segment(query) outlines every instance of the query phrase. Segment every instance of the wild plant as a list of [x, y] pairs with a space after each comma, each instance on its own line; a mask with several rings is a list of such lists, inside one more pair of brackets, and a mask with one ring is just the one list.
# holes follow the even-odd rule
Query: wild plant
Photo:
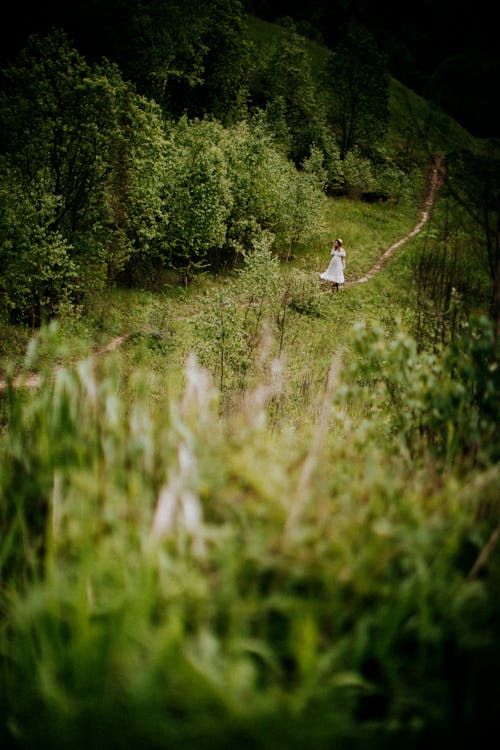
[[238, 272], [238, 281], [237, 288], [245, 308], [244, 323], [251, 342], [258, 342], [264, 321], [268, 319], [274, 320], [278, 312], [283, 292], [283, 281], [281, 273], [279, 260], [272, 251], [274, 236], [268, 232], [264, 232], [259, 240], [255, 242], [252, 251], [246, 255], [244, 267]]
[[246, 255], [244, 267], [237, 272], [234, 285], [223, 292], [217, 291], [204, 299], [204, 311], [195, 323], [198, 350], [203, 363], [217, 375], [220, 393], [229, 387], [244, 389], [246, 376], [254, 361], [269, 320], [272, 326], [278, 317], [283, 295], [283, 283], [278, 259], [270, 250], [274, 237], [268, 233], [263, 233], [259, 241], [255, 241], [253, 250]]
[[217, 378], [218, 386], [221, 394], [229, 387], [236, 385], [241, 374], [249, 365], [242, 311], [239, 306], [237, 298], [232, 291], [216, 291], [204, 295], [202, 315], [194, 321], [195, 337], [195, 347], [201, 361]]
[[325, 296], [322, 291], [319, 283], [317, 274], [299, 268], [295, 268], [292, 272], [286, 275], [286, 295], [289, 306], [296, 312], [314, 317], [323, 318], [326, 314], [327, 310]]
[[499, 448], [496, 426], [498, 415], [496, 395], [500, 386], [498, 371], [498, 354], [492, 323], [485, 318], [471, 320], [451, 344], [439, 352], [419, 351], [416, 340], [403, 329], [395, 336], [387, 338], [383, 328], [361, 324], [356, 326], [355, 343], [358, 356], [351, 366], [351, 384], [348, 388], [349, 398], [358, 399], [367, 405], [373, 428], [387, 440], [394, 433], [408, 451], [413, 462], [429, 452], [439, 461], [449, 465], [462, 464], [468, 470], [475, 464], [496, 460]]
[[[388, 401], [386, 395], [372, 429], [350, 416], [350, 369], [339, 360], [333, 363], [323, 391], [311, 406], [319, 418], [305, 428], [270, 427], [270, 408], [283, 387], [274, 343], [261, 352], [264, 379], [247, 390], [240, 409], [218, 415], [218, 392], [210, 375], [192, 358], [186, 362], [182, 397], [148, 409], [147, 389], [124, 390], [118, 359], [99, 369], [88, 360], [73, 370], [63, 370], [32, 395], [10, 390], [9, 418], [0, 442], [3, 569], [0, 690], [2, 740], [38, 747], [157, 746], [224, 747], [228, 736], [256, 750], [276, 747], [276, 735], [286, 748], [321, 748], [346, 741], [360, 747], [386, 746], [395, 736], [405, 746], [458, 724], [457, 732], [470, 731], [478, 714], [491, 718], [477, 685], [495, 686], [498, 561], [494, 532], [499, 510], [492, 500], [500, 478], [492, 466], [475, 482], [461, 485], [448, 466], [437, 481], [425, 460], [410, 464], [398, 453], [400, 434], [388, 429], [377, 439]], [[373, 387], [374, 359], [385, 362], [382, 374], [402, 390], [412, 362], [398, 381], [395, 375], [416, 350], [407, 340], [383, 341], [378, 333], [358, 332], [366, 358], [357, 361], [357, 398], [364, 383]], [[471, 350], [485, 352], [476, 376], [488, 369], [487, 338], [471, 339]], [[462, 657], [459, 677], [449, 651]], [[488, 501], [491, 515], [476, 520]], [[492, 387], [491, 374], [484, 374], [486, 392]]]
[[487, 308], [488, 298], [488, 276], [478, 262], [478, 254], [475, 239], [471, 237], [457, 208], [447, 205], [435, 223], [434, 229], [426, 234], [424, 241], [417, 246], [412, 259], [412, 270], [417, 292], [417, 303], [415, 325], [415, 333], [420, 347], [433, 346], [438, 347], [449, 342], [458, 336], [463, 325], [476, 311]]

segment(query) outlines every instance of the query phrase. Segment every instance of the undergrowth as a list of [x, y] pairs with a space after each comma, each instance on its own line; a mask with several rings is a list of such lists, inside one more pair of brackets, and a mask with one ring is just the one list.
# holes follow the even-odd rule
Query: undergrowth
[[[93, 317], [62, 321], [42, 329], [14, 368], [22, 379], [35, 370], [43, 377], [39, 388], [20, 388], [11, 382], [1, 391], [0, 486], [0, 571], [0, 738], [4, 748], [225, 748], [233, 745], [253, 749], [402, 748], [481, 744], [496, 719], [500, 649], [498, 645], [499, 525], [498, 353], [489, 320], [473, 315], [451, 341], [434, 350], [422, 349], [414, 336], [411, 241], [380, 276], [335, 294], [323, 293], [318, 276], [329, 244], [278, 264], [265, 242], [243, 268], [224, 277], [196, 279], [189, 292], [121, 292], [93, 307]], [[372, 261], [355, 242], [358, 210], [344, 203], [345, 215], [329, 217], [330, 230], [352, 237], [352, 273], [364, 271]], [[375, 235], [372, 248], [392, 235], [395, 218], [380, 207], [368, 207]], [[115, 352], [92, 358], [94, 331], [107, 342], [119, 333], [128, 336]]]

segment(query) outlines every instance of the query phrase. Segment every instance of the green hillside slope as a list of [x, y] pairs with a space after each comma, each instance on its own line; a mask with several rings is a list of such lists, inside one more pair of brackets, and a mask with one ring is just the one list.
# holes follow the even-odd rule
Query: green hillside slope
[[[444, 153], [457, 149], [477, 150], [484, 147], [480, 139], [476, 139], [452, 118], [391, 76], [390, 81], [390, 127], [388, 137], [388, 144], [399, 145], [403, 143], [411, 143], [415, 150], [425, 157], [429, 152]], [[248, 16], [248, 32], [250, 40], [256, 45], [275, 44], [277, 39], [288, 32], [283, 27], [252, 16]], [[318, 86], [321, 86], [320, 73], [330, 53], [328, 48], [312, 40], [303, 38], [310, 55], [312, 70]]]
[[[390, 81], [390, 128], [384, 148], [409, 154], [412, 182], [399, 198], [369, 202], [344, 195], [324, 197], [313, 235], [278, 254], [268, 224], [236, 266], [182, 276], [185, 269], [152, 264], [135, 285], [115, 284], [89, 292], [85, 308], [68, 304], [37, 330], [2, 323], [0, 339], [0, 747], [16, 750], [344, 750], [409, 750], [488, 747], [495, 735], [500, 697], [500, 597], [500, 370], [493, 321], [488, 317], [487, 266], [469, 219], [439, 180], [427, 182], [431, 155], [486, 147], [395, 80]], [[238, 145], [238, 130], [184, 120], [176, 134], [187, 164], [204, 164], [203, 177], [226, 175], [222, 144]], [[252, 148], [232, 151], [236, 172], [249, 183], [237, 206], [251, 204], [257, 180], [262, 142], [251, 141]], [[335, 293], [318, 277], [330, 260], [331, 239], [342, 235], [346, 249], [346, 284]], [[174, 185], [188, 207], [178, 222], [196, 212], [204, 229], [206, 179], [191, 203], [192, 171]], [[281, 28], [249, 18], [249, 28], [255, 45], [277, 39]], [[317, 76], [326, 49], [307, 41]], [[203, 126], [217, 134], [213, 142], [187, 138]], [[257, 221], [243, 211], [238, 225], [251, 231]], [[278, 193], [267, 195], [265, 219], [272, 215]], [[304, 204], [299, 183], [293, 208]], [[253, 172], [243, 173], [244, 158], [254, 165]]]

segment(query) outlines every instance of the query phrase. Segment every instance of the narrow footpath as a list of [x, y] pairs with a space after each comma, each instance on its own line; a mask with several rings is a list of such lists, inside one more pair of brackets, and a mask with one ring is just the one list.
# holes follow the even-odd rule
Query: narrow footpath
[[[344, 288], [367, 282], [382, 270], [387, 261], [396, 250], [409, 239], [419, 233], [429, 217], [436, 193], [443, 183], [445, 171], [443, 157], [436, 157], [430, 174], [428, 194], [424, 203], [420, 219], [416, 226], [402, 238], [385, 250], [372, 267], [366, 274], [356, 279], [345, 281]], [[15, 378], [13, 382], [14, 387], [34, 388], [39, 386], [43, 377], [37, 373], [22, 374]], [[116, 337], [107, 344], [95, 349], [91, 356], [97, 356], [117, 349], [131, 335], [126, 333]], [[4, 379], [0, 379], [0, 392], [6, 389], [8, 382]], [[55, 367], [55, 372], [63, 367]]]
[[409, 239], [419, 233], [424, 225], [429, 220], [430, 210], [434, 201], [437, 190], [442, 186], [445, 174], [444, 161], [443, 157], [436, 157], [433, 167], [430, 174], [428, 194], [424, 203], [420, 219], [416, 226], [402, 238], [385, 250], [372, 267], [366, 274], [356, 279], [344, 282], [344, 288], [367, 282], [382, 270], [387, 261], [395, 251]]

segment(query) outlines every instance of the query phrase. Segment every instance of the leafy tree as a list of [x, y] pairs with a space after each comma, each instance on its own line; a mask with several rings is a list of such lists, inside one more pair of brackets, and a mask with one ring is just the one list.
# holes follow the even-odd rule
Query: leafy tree
[[388, 125], [388, 77], [385, 57], [379, 49], [372, 34], [362, 27], [350, 23], [342, 35], [338, 46], [325, 65], [323, 73], [323, 81], [327, 94], [331, 123], [339, 141], [341, 159], [357, 147], [367, 150], [384, 136]]
[[246, 36], [244, 11], [240, 0], [211, 0], [207, 3], [208, 13], [204, 38], [207, 50], [204, 66], [203, 84], [197, 93], [196, 108], [199, 115], [212, 114], [223, 122], [229, 122], [233, 119], [240, 119], [246, 108], [248, 93], [249, 44]]
[[224, 128], [217, 121], [199, 120], [189, 121], [185, 116], [169, 130], [166, 145], [166, 157], [168, 172], [163, 190], [164, 209], [166, 220], [163, 240], [164, 262], [176, 268], [182, 268], [188, 277], [195, 268], [211, 263], [217, 264], [216, 252], [225, 245], [228, 216], [232, 202], [232, 197], [224, 147]]
[[36, 209], [12, 174], [7, 182], [0, 182], [0, 212], [1, 218], [0, 255], [1, 266], [0, 279], [0, 315], [23, 320], [34, 328], [42, 319], [57, 313], [61, 304], [67, 299], [67, 291], [79, 287], [76, 266], [71, 258], [72, 248], [59, 232], [51, 231], [45, 220], [50, 220], [57, 208], [57, 201], [49, 196], [42, 196]]
[[259, 47], [259, 57], [254, 59], [250, 80], [250, 91], [253, 104], [266, 112], [267, 120], [272, 131], [294, 161], [298, 165], [307, 157], [313, 144], [321, 146], [325, 136], [325, 118], [312, 73], [310, 57], [305, 42], [292, 27], [263, 49]]
[[282, 306], [284, 289], [278, 259], [271, 249], [273, 238], [269, 233], [263, 233], [245, 257], [243, 266], [239, 268], [232, 290], [218, 291], [205, 296], [203, 313], [195, 324], [198, 335], [197, 352], [202, 363], [209, 368], [217, 379], [221, 393], [232, 387], [243, 389], [246, 384], [246, 378], [254, 365], [268, 326], [272, 328], [277, 323], [279, 310]]
[[243, 378], [243, 374], [249, 366], [250, 362], [242, 315], [236, 299], [231, 295], [220, 290], [204, 296], [203, 301], [204, 307], [202, 315], [195, 324], [199, 339], [197, 354], [205, 367], [209, 368], [216, 380], [221, 393], [230, 387], [234, 387]]
[[141, 93], [156, 100], [168, 115], [178, 117], [185, 113], [192, 117], [212, 114], [224, 121], [245, 104], [246, 57], [247, 51], [243, 9], [240, 0], [144, 0], [133, 2], [122, 0], [129, 12], [129, 28], [117, 54], [117, 61], [125, 76], [133, 81]]
[[113, 152], [108, 152], [110, 167], [105, 187], [107, 224], [109, 233], [108, 244], [108, 276], [114, 277], [128, 264], [136, 262], [139, 255], [142, 259], [147, 255], [153, 258], [157, 257], [158, 247], [163, 240], [165, 222], [164, 189], [166, 171], [168, 167], [165, 150], [165, 130], [160, 108], [155, 103], [137, 95], [126, 86], [122, 91], [123, 96], [120, 100], [120, 128]]
[[260, 116], [250, 122], [241, 123], [230, 130], [227, 145], [233, 195], [234, 199], [228, 222], [227, 242], [229, 250], [236, 254], [242, 253], [251, 248], [262, 239], [262, 233], [272, 232], [274, 238], [274, 249], [278, 252], [288, 253], [293, 246], [315, 231], [319, 210], [322, 204], [323, 193], [318, 183], [318, 177], [313, 168], [299, 171], [276, 146]]
[[500, 338], [500, 160], [492, 155], [479, 156], [466, 152], [457, 152], [448, 156], [447, 163], [447, 172], [446, 187], [459, 209], [456, 213], [458, 219], [460, 214], [466, 215], [472, 228], [468, 233], [466, 252], [472, 253], [490, 280], [490, 313], [495, 325], [496, 336]]
[[133, 80], [141, 92], [159, 102], [166, 113], [176, 116], [182, 115], [185, 110], [192, 115], [192, 91], [202, 86], [205, 69], [205, 60], [208, 50], [204, 37], [206, 29], [206, 2], [198, 3], [194, 0], [148, 0], [134, 5], [131, 24], [131, 48], [121, 50], [119, 63], [125, 75]]
[[370, 160], [362, 155], [357, 147], [347, 152], [342, 162], [343, 171], [344, 188], [349, 195], [356, 199], [360, 199], [362, 193], [367, 190], [371, 190], [373, 186], [373, 178], [371, 164]]
[[[178, 117], [185, 112], [191, 116], [201, 116], [208, 112], [224, 119], [245, 105], [246, 45], [245, 18], [241, 0], [90, 0], [72, 0], [71, 4], [57, 0], [45, 0], [44, 4], [37, 3], [27, 19], [14, 9], [15, 17], [12, 23], [16, 36], [27, 30], [44, 37], [51, 28], [58, 28], [66, 33], [80, 53], [91, 63], [99, 62], [103, 57], [117, 64], [124, 78], [132, 82], [141, 94], [156, 100], [168, 114]], [[24, 7], [23, 14], [28, 15]]]
[[214, 119], [190, 120], [186, 117], [168, 127], [165, 149], [162, 238], [158, 245], [160, 255], [165, 265], [182, 270], [186, 281], [196, 268], [209, 267], [213, 270], [229, 266], [259, 245], [264, 236], [272, 235], [276, 252], [288, 252], [297, 243], [314, 231], [323, 198], [320, 176], [320, 151], [299, 172], [276, 146], [261, 118], [227, 127]]
[[162, 152], [157, 148], [161, 122], [150, 105], [141, 100], [122, 79], [116, 67], [107, 63], [90, 67], [69, 42], [65, 34], [56, 30], [43, 39], [33, 36], [17, 62], [5, 71], [0, 103], [1, 144], [0, 183], [3, 196], [15, 195], [21, 209], [16, 215], [10, 209], [4, 214], [1, 251], [6, 259], [16, 257], [17, 268], [31, 268], [42, 236], [44, 247], [50, 247], [52, 237], [57, 249], [57, 263], [61, 263], [61, 247], [71, 260], [73, 284], [66, 275], [55, 274], [49, 296], [37, 287], [39, 280], [32, 273], [25, 276], [22, 295], [18, 295], [19, 270], [14, 272], [11, 262], [6, 263], [2, 281], [9, 292], [9, 305], [23, 314], [21, 300], [25, 298], [27, 279], [31, 279], [31, 297], [40, 300], [39, 310], [30, 312], [31, 320], [38, 320], [70, 292], [78, 294], [105, 284], [108, 276], [117, 273], [137, 246], [155, 232], [160, 205], [153, 194], [155, 182], [148, 172], [153, 163], [158, 170]]

